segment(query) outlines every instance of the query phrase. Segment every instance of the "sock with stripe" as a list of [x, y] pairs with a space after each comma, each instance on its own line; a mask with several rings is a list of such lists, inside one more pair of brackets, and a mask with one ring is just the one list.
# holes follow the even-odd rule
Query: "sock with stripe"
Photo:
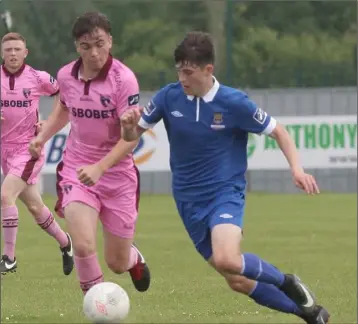
[[66, 234], [61, 228], [59, 224], [56, 221], [53, 215], [49, 209], [45, 206], [44, 206], [40, 213], [40, 214], [35, 216], [37, 224], [46, 232], [51, 236], [55, 238], [59, 244], [61, 248], [66, 247], [68, 244], [68, 238]]
[[16, 206], [10, 206], [8, 207], [1, 208], [2, 225], [3, 233], [3, 255], [8, 255], [9, 259], [13, 261], [15, 257], [15, 249], [18, 227], [18, 210]]
[[80, 282], [80, 286], [84, 294], [93, 286], [99, 283], [104, 281], [103, 275], [98, 259], [97, 255], [96, 253], [86, 257], [79, 257], [75, 255], [74, 258], [75, 267], [77, 272], [77, 276]]
[[272, 265], [263, 260], [257, 256], [253, 254], [249, 253], [243, 253], [242, 256], [242, 265], [241, 274], [248, 278], [256, 281], [275, 285], [277, 287], [281, 287], [285, 280], [285, 276], [282, 272]]

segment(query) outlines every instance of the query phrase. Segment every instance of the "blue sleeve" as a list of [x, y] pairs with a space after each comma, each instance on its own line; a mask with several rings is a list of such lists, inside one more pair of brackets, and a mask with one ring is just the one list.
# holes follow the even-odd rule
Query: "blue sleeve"
[[154, 127], [163, 117], [163, 113], [165, 104], [166, 88], [162, 89], [157, 93], [155, 95], [148, 103], [144, 108], [143, 111], [139, 125], [140, 126], [147, 129]]
[[276, 120], [270, 116], [262, 109], [258, 107], [254, 101], [250, 100], [247, 96], [239, 95], [234, 94], [230, 100], [231, 108], [232, 112], [233, 110], [234, 123], [236, 127], [244, 131], [251, 133], [260, 134], [264, 134], [269, 135], [273, 131], [276, 126]]

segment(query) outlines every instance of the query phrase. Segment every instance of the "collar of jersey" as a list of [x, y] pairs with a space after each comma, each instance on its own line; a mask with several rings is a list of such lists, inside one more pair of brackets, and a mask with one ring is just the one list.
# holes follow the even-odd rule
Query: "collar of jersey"
[[[110, 69], [112, 65], [113, 59], [112, 55], [110, 54], [106, 62], [96, 77], [92, 79], [90, 79], [91, 81], [95, 79], [98, 80], [102, 80], [106, 79], [107, 76]], [[82, 64], [82, 60], [80, 57], [75, 63], [73, 67], [72, 68], [71, 74], [75, 79], [80, 80], [82, 79], [80, 75], [80, 68]]]
[[11, 76], [17, 77], [21, 75], [24, 70], [26, 66], [25, 62], [19, 69], [19, 70], [14, 73], [12, 73], [6, 68], [4, 64], [2, 64], [2, 68], [6, 76], [10, 77]]
[[[220, 85], [220, 84], [214, 76], [213, 78], [214, 84], [212, 88], [209, 90], [207, 94], [202, 97], [203, 100], [207, 103], [213, 101], [213, 100], [216, 95], [219, 89]], [[192, 101], [195, 97], [196, 96], [188, 95], [187, 94], [187, 98]]]

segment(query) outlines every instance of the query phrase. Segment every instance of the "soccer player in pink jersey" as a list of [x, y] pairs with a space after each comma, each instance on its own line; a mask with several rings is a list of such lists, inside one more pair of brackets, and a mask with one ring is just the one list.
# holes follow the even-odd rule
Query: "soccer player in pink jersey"
[[105, 259], [108, 266], [112, 271], [119, 274], [128, 271], [137, 290], [143, 292], [150, 287], [150, 273], [143, 256], [133, 242], [138, 211], [139, 191], [139, 174], [134, 164], [132, 152], [138, 142], [124, 142], [120, 136], [121, 132], [119, 118], [129, 107], [137, 107], [139, 103], [139, 87], [135, 76], [131, 70], [119, 61], [113, 58], [110, 53], [112, 42], [110, 23], [105, 15], [93, 11], [76, 19], [72, 32], [80, 58], [60, 69], [58, 77], [60, 92], [60, 103], [48, 119], [41, 131], [29, 146], [33, 156], [37, 156], [48, 139], [70, 122], [71, 129], [62, 161], [58, 166], [58, 201], [56, 210], [60, 216], [64, 216], [73, 241], [75, 266], [82, 291], [86, 293], [92, 286], [103, 281], [103, 275], [96, 252], [96, 233], [98, 218], [103, 226]]
[[57, 96], [58, 90], [58, 82], [46, 72], [36, 70], [24, 63], [28, 52], [25, 39], [19, 33], [8, 33], [2, 39], [1, 45], [3, 62], [1, 69], [1, 167], [5, 177], [1, 189], [1, 213], [4, 245], [2, 257], [0, 261], [0, 270], [2, 274], [16, 271], [17, 265], [15, 254], [15, 248], [18, 226], [18, 211], [16, 204], [17, 197], [25, 204], [39, 226], [58, 241], [62, 254], [64, 275], [70, 274], [74, 265], [73, 260], [71, 240], [70, 236], [63, 231], [55, 220], [51, 212], [44, 204], [36, 185], [40, 171], [44, 163], [44, 154], [42, 149], [37, 158], [32, 158], [28, 151], [29, 142], [36, 134], [39, 125], [38, 114], [40, 96]]

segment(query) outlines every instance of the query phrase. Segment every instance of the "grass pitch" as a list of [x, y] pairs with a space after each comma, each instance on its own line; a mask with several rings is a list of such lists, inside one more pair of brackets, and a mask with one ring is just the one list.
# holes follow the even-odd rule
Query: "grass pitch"
[[[356, 195], [325, 194], [315, 197], [300, 195], [273, 195], [248, 193], [245, 223], [245, 237], [242, 249], [258, 254], [286, 272], [296, 273], [313, 289], [320, 303], [324, 304], [332, 314], [331, 323], [357, 323], [357, 250]], [[128, 274], [114, 275], [105, 266], [102, 255], [102, 239], [99, 231], [98, 247], [106, 281], [115, 281], [127, 290], [131, 300], [131, 312], [125, 323], [301, 323], [295, 316], [281, 314], [258, 306], [248, 298], [230, 291], [222, 278], [207, 265], [196, 252], [176, 212], [172, 198], [168, 196], [144, 196], [141, 201], [140, 216], [136, 240], [152, 271], [152, 286], [146, 294], [135, 292]], [[74, 272], [68, 277], [63, 276], [60, 251], [55, 241], [39, 229], [23, 206], [19, 204], [20, 220], [17, 248], [18, 270], [16, 274], [9, 274], [1, 279], [1, 323], [87, 323], [82, 313], [82, 295]], [[54, 205], [54, 198], [45, 197], [45, 202], [51, 209]]]

